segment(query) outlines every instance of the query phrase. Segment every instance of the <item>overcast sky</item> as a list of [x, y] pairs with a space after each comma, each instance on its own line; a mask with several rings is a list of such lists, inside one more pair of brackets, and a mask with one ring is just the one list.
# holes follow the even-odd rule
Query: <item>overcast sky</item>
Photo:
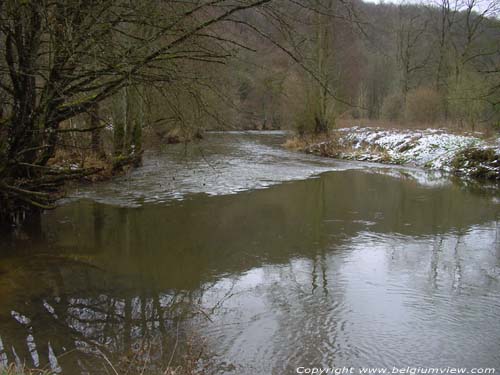
[[[475, 5], [474, 7], [476, 11], [481, 12], [488, 10], [488, 16], [493, 17], [500, 17], [500, 0], [457, 0], [458, 2], [467, 3], [474, 1]], [[366, 2], [377, 3], [391, 3], [395, 4], [406, 3], [416, 3], [435, 4], [439, 2], [439, 0], [362, 0]], [[450, 3], [455, 1], [451, 0]]]

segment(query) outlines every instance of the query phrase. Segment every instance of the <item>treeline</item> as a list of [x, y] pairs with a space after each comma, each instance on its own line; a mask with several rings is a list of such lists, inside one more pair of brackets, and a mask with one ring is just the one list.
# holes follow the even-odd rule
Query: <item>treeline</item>
[[250, 113], [245, 119], [257, 127], [295, 127], [301, 132], [320, 131], [334, 127], [338, 119], [365, 119], [390, 121], [404, 126], [411, 124], [450, 126], [468, 130], [487, 127], [499, 129], [500, 123], [500, 22], [498, 16], [500, 6], [497, 1], [459, 0], [445, 0], [397, 5], [380, 3], [347, 2], [338, 0], [301, 2], [300, 6], [293, 2], [279, 14], [280, 20], [271, 25], [268, 18], [261, 18], [260, 26], [280, 47], [271, 41], [256, 48], [261, 52], [254, 55], [245, 52], [245, 61], [251, 61], [252, 65], [239, 64], [239, 102], [243, 113]]

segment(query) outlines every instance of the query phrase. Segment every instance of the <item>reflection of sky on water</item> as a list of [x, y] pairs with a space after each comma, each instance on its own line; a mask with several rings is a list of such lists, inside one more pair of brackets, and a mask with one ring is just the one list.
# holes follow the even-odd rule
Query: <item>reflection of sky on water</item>
[[210, 345], [226, 360], [238, 365], [236, 373], [287, 373], [299, 365], [332, 366], [457, 366], [500, 366], [499, 328], [496, 323], [500, 309], [498, 270], [498, 229], [496, 222], [472, 228], [465, 233], [415, 238], [404, 236], [391, 236], [362, 232], [339, 248], [312, 259], [297, 258], [284, 265], [258, 267], [240, 275], [222, 279], [204, 294], [204, 305], [207, 310], [217, 300], [226, 299], [213, 323], [206, 324], [203, 333], [210, 341]]
[[[91, 199], [72, 200], [56, 210], [43, 214], [42, 221], [11, 242], [2, 242], [0, 273], [0, 361], [25, 361], [31, 366], [61, 368], [64, 374], [107, 373], [105, 356], [121, 367], [150, 356], [153, 367], [165, 367], [176, 347], [176, 361], [187, 351], [190, 342], [205, 350], [205, 360], [212, 374], [288, 373], [297, 365], [444, 366], [500, 366], [500, 236], [498, 199], [495, 192], [453, 183], [442, 176], [414, 169], [341, 162], [285, 151], [279, 145], [283, 139], [279, 133], [260, 142], [257, 134], [230, 134], [203, 144], [204, 157], [195, 151], [184, 155], [178, 147], [164, 154], [148, 156], [144, 167], [114, 182], [94, 185], [74, 195], [84, 197], [96, 194], [99, 204]], [[206, 168], [209, 159], [219, 160], [221, 164]], [[158, 186], [171, 180], [170, 189]], [[187, 165], [197, 173], [182, 172]], [[182, 200], [171, 199], [174, 190]], [[305, 177], [333, 169], [314, 178]]]

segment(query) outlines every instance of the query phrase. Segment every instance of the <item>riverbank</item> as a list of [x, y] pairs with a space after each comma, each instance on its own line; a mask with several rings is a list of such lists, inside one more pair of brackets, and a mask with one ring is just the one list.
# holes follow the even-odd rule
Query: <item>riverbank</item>
[[[228, 132], [207, 135], [198, 146], [173, 145], [145, 155], [142, 167], [122, 177], [76, 189], [61, 205], [0, 239], [0, 340], [0, 362], [25, 364], [29, 367], [60, 369], [60, 373], [140, 374], [147, 359], [145, 374], [154, 374], [171, 366], [184, 366], [192, 342], [195, 369], [207, 365], [207, 373], [293, 373], [299, 364], [342, 353], [345, 362], [382, 366], [397, 354], [400, 361], [445, 366], [447, 359], [462, 367], [481, 358], [483, 367], [498, 361], [500, 331], [496, 328], [500, 312], [493, 309], [500, 301], [499, 271], [497, 264], [499, 201], [498, 192], [459, 185], [447, 178], [415, 168], [395, 168], [359, 162], [341, 162], [283, 149], [287, 133]], [[321, 336], [322, 331], [339, 340], [336, 350]], [[402, 310], [413, 322], [395, 320], [393, 312]], [[306, 348], [297, 347], [297, 340], [281, 340], [282, 336], [304, 338]], [[436, 339], [454, 344], [434, 350]], [[373, 302], [378, 302], [377, 319], [373, 319]], [[469, 306], [465, 315], [459, 306]], [[464, 340], [479, 335], [481, 340]], [[108, 357], [116, 373], [102, 355]], [[415, 342], [423, 343], [415, 351]], [[325, 348], [318, 356], [317, 347]]]
[[462, 135], [452, 134], [440, 129], [412, 130], [372, 128], [368, 127], [340, 128], [332, 132], [329, 137], [320, 139], [294, 138], [288, 140], [283, 146], [292, 149], [322, 156], [348, 160], [367, 161], [392, 164], [410, 165], [432, 170], [438, 170], [452, 173], [462, 177], [495, 181], [500, 181], [500, 138], [484, 139], [478, 134], [467, 133]]
[[5, 228], [9, 229], [21, 224], [29, 216], [38, 215], [42, 210], [56, 208], [58, 200], [66, 196], [67, 192], [76, 188], [97, 182], [108, 181], [115, 177], [123, 175], [142, 164], [144, 150], [157, 150], [166, 145], [194, 142], [203, 138], [203, 134], [198, 130], [175, 128], [160, 134], [150, 129], [145, 129], [141, 139], [141, 147], [128, 146], [122, 148], [120, 155], [116, 155], [112, 129], [104, 128], [99, 137], [99, 147], [94, 149], [86, 144], [76, 142], [68, 133], [61, 137], [61, 145], [45, 165], [34, 166], [35, 169], [29, 178], [0, 178], [0, 229]]

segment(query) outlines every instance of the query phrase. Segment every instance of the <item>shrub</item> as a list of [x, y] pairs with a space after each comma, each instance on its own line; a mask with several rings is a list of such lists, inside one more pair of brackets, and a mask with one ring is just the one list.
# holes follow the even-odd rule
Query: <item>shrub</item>
[[482, 76], [476, 72], [464, 70], [458, 78], [450, 79], [449, 87], [450, 117], [463, 126], [469, 126], [474, 131], [477, 125], [488, 123], [492, 124], [499, 119], [498, 114], [498, 110], [493, 103], [499, 99], [493, 95], [494, 91], [490, 89], [491, 82], [489, 82], [487, 77]]
[[403, 111], [402, 106], [403, 108], [403, 103], [401, 95], [393, 94], [386, 97], [383, 102], [381, 109], [381, 114], [384, 119], [393, 121], [398, 120], [402, 117]]
[[418, 88], [408, 93], [406, 105], [406, 120], [416, 122], [432, 124], [441, 119], [443, 111], [443, 102], [439, 93], [432, 89], [428, 88]]
[[472, 147], [463, 150], [454, 157], [452, 164], [453, 169], [456, 174], [466, 174], [472, 177], [476, 178], [494, 180], [500, 180], [500, 165], [499, 156], [495, 150], [491, 148], [476, 148]]

